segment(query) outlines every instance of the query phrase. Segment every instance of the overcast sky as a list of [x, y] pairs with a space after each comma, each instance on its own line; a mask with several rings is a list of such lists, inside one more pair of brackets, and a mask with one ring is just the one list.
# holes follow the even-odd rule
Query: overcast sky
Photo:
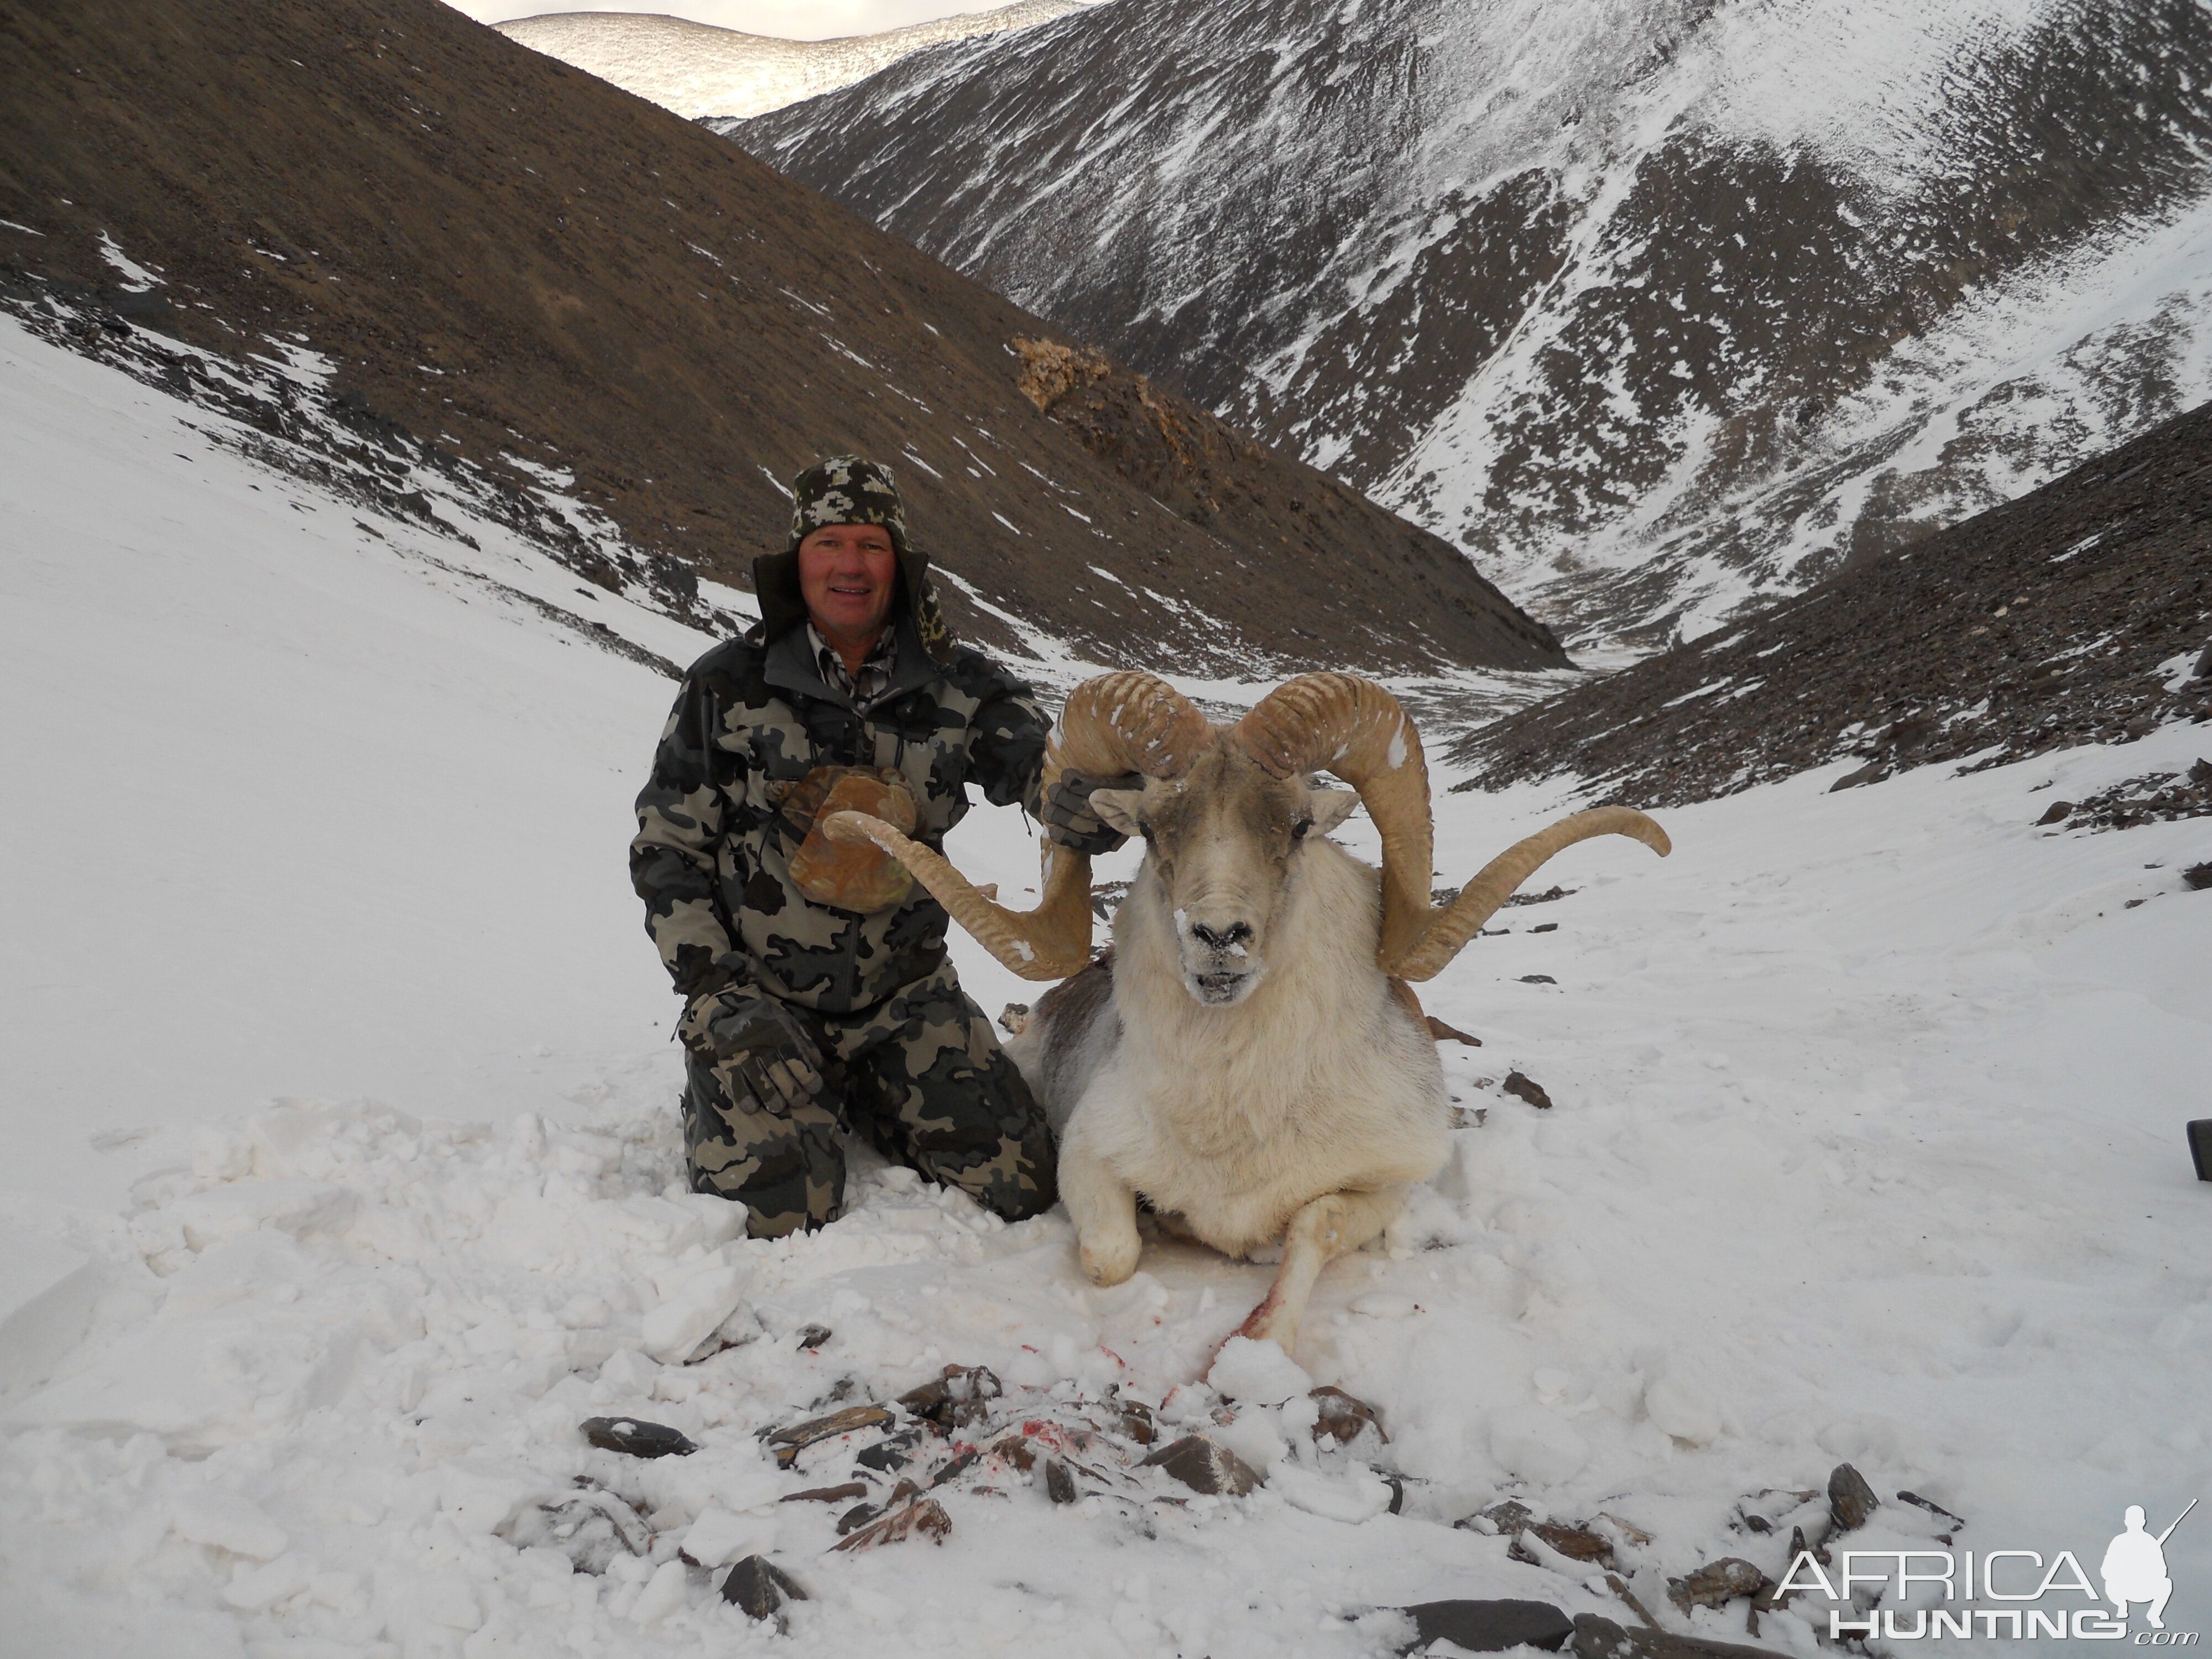
[[993, 9], [1009, 0], [447, 0], [469, 16], [488, 23], [552, 12], [618, 11], [668, 15], [752, 33], [811, 40], [878, 32], [959, 13]]

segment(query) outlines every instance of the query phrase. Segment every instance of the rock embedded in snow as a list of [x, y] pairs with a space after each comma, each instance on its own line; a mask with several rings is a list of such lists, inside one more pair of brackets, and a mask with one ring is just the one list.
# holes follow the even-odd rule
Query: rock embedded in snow
[[1324, 1435], [1333, 1436], [1340, 1446], [1351, 1443], [1364, 1429], [1371, 1428], [1386, 1444], [1389, 1438], [1373, 1408], [1340, 1388], [1326, 1384], [1310, 1390], [1310, 1396], [1317, 1409], [1310, 1431], [1316, 1439]]
[[1261, 1483], [1259, 1475], [1234, 1453], [1205, 1436], [1190, 1434], [1146, 1456], [1141, 1464], [1158, 1468], [1194, 1491], [1206, 1495], [1246, 1496]]
[[1440, 1601], [1413, 1605], [1402, 1609], [1415, 1623], [1416, 1638], [1399, 1651], [1408, 1654], [1439, 1640], [1471, 1652], [1498, 1652], [1525, 1645], [1549, 1651], [1560, 1651], [1574, 1632], [1574, 1624], [1563, 1611], [1551, 1604], [1521, 1599]]
[[1838, 1465], [1832, 1474], [1828, 1485], [1830, 1508], [1838, 1530], [1849, 1532], [1863, 1525], [1879, 1505], [1879, 1501], [1868, 1482], [1853, 1466], [1846, 1462]]
[[762, 1556], [755, 1553], [737, 1562], [720, 1586], [720, 1595], [756, 1620], [775, 1618], [786, 1601], [810, 1599], [794, 1580]]
[[1234, 1335], [1228, 1339], [1206, 1377], [1207, 1383], [1224, 1398], [1245, 1403], [1274, 1406], [1308, 1393], [1314, 1386], [1312, 1378], [1274, 1341]]
[[689, 1455], [697, 1449], [696, 1443], [678, 1431], [660, 1424], [630, 1418], [595, 1416], [579, 1425], [580, 1431], [593, 1446], [647, 1460], [671, 1455]]
[[1686, 1575], [1669, 1580], [1668, 1597], [1685, 1613], [1692, 1607], [1719, 1607], [1737, 1598], [1763, 1595], [1773, 1583], [1755, 1564], [1737, 1557], [1727, 1557], [1702, 1565]]

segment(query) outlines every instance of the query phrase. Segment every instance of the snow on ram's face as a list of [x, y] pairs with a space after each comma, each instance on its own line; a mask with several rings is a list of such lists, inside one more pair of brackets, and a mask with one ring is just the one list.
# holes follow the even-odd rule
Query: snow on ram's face
[[[1674, 1615], [1667, 1581], [1724, 1553], [1781, 1571], [1782, 1542], [1730, 1525], [1745, 1493], [1819, 1486], [1849, 1458], [1883, 1498], [1868, 1547], [1925, 1545], [1902, 1488], [1966, 1516], [1976, 1548], [2099, 1551], [2130, 1503], [2167, 1518], [2212, 1481], [2200, 1386], [2212, 1352], [2212, 1214], [2181, 1146], [2212, 1065], [2204, 907], [2176, 872], [2205, 855], [2197, 826], [2069, 837], [2031, 828], [2042, 802], [2195, 758], [2198, 727], [1960, 778], [1934, 768], [1835, 796], [1830, 770], [1663, 816], [1676, 854], [1592, 842], [1547, 869], [1567, 897], [1509, 912], [1422, 995], [1486, 1045], [1444, 1050], [1468, 1127], [1388, 1240], [1323, 1273], [1293, 1366], [1242, 1352], [1200, 1382], [1271, 1273], [1162, 1239], [1125, 1285], [1090, 1288], [1060, 1212], [1012, 1227], [855, 1147], [847, 1218], [815, 1236], [746, 1242], [730, 1208], [684, 1190], [665, 994], [622, 880], [626, 803], [666, 706], [667, 686], [349, 526], [354, 514], [195, 440], [158, 397], [11, 336], [0, 402], [11, 454], [0, 533], [6, 754], [9, 929], [5, 1222], [42, 1243], [43, 1282], [0, 1273], [0, 1650], [57, 1658], [738, 1651], [770, 1641], [678, 1553], [763, 1553], [805, 1589], [779, 1650], [1376, 1655], [1405, 1639], [1389, 1606], [1500, 1595], [1618, 1614], [1603, 1577], [1450, 1523], [1509, 1495], [1558, 1520], [1608, 1516], [1626, 1583], [1674, 1626], [1740, 1638], [1742, 1609]], [[778, 1466], [762, 1433], [936, 1378], [948, 1364], [988, 1365], [1004, 1384], [988, 1431], [1151, 1406], [1164, 1432], [1214, 1431], [1268, 1477], [1248, 1498], [1205, 1498], [1084, 1450], [1074, 1504], [1010, 1464], [941, 1486], [945, 1538], [832, 1553], [839, 1505], [780, 1499], [857, 1477], [880, 1499], [894, 1477], [832, 1438]], [[1437, 793], [1442, 877], [1455, 880], [1569, 803], [1540, 791], [1461, 797]], [[2212, 1528], [2170, 1539], [2173, 1629], [2212, 1620]], [[648, 1463], [588, 1446], [577, 1425], [601, 1414], [670, 1425], [700, 1449]], [[1013, 814], [975, 812], [954, 841], [966, 869], [1035, 857]], [[1373, 1406], [1391, 1438], [1328, 1439], [1296, 1371]], [[1811, 1652], [1809, 1614], [1766, 1617], [1762, 1641]], [[956, 945], [979, 999], [1019, 982]], [[1543, 1084], [1547, 1111], [1498, 1086], [1516, 1068]], [[908, 1471], [928, 1479], [953, 1446], [924, 1439]]]

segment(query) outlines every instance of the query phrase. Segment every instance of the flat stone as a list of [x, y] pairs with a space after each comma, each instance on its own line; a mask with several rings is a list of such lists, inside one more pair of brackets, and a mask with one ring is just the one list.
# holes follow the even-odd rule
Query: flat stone
[[2072, 815], [2074, 808], [2072, 802], [2058, 800], [2051, 803], [2036, 821], [2037, 827], [2045, 827], [2061, 823]]
[[1533, 984], [1558, 984], [1557, 980], [1553, 976], [1540, 974], [1532, 974], [1520, 976], [1520, 982]]
[[1080, 1496], [1073, 1477], [1063, 1462], [1057, 1459], [1050, 1459], [1045, 1462], [1045, 1477], [1047, 1492], [1050, 1501], [1055, 1504], [1071, 1504], [1078, 1501]]
[[738, 1561], [731, 1569], [721, 1587], [721, 1595], [756, 1620], [774, 1618], [786, 1601], [810, 1599], [789, 1576], [759, 1555], [752, 1555]]
[[1880, 1503], [1866, 1480], [1847, 1462], [1837, 1466], [1829, 1479], [1828, 1492], [1831, 1510], [1839, 1530], [1850, 1531], [1863, 1525]]
[[593, 1446], [648, 1460], [670, 1455], [689, 1455], [698, 1449], [697, 1445], [673, 1427], [632, 1418], [596, 1417], [580, 1424], [580, 1431]]
[[1203, 1435], [1189, 1435], [1177, 1440], [1143, 1458], [1142, 1465], [1158, 1467], [1193, 1491], [1207, 1495], [1245, 1496], [1261, 1484], [1259, 1476], [1234, 1454]]
[[784, 1503], [814, 1501], [823, 1502], [836, 1502], [849, 1498], [866, 1498], [869, 1490], [866, 1483], [856, 1480], [832, 1486], [815, 1488], [785, 1495], [779, 1501]]
[[1417, 1637], [1399, 1652], [1412, 1654], [1438, 1640], [1448, 1641], [1463, 1650], [1477, 1652], [1501, 1652], [1523, 1644], [1550, 1651], [1560, 1650], [1575, 1631], [1574, 1623], [1559, 1607], [1534, 1600], [1443, 1601], [1414, 1605], [1402, 1609], [1415, 1623]]

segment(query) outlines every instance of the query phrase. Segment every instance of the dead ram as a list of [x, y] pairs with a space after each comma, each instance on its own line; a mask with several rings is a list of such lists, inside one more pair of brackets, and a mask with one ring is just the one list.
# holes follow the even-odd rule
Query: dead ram
[[[1450, 1106], [1435, 1046], [1408, 984], [1436, 975], [1526, 878], [1561, 848], [1597, 835], [1626, 834], [1665, 854], [1669, 842], [1651, 818], [1623, 806], [1569, 816], [1500, 854], [1446, 905], [1431, 906], [1432, 825], [1425, 763], [1413, 723], [1387, 690], [1349, 674], [1310, 674], [1280, 685], [1233, 726], [1218, 726], [1160, 678], [1124, 672], [1087, 681], [1072, 695], [1045, 763], [1047, 787], [1068, 767], [1088, 775], [1141, 774], [1142, 789], [1094, 793], [1100, 816], [1146, 843], [1143, 866], [1115, 916], [1111, 963], [1091, 963], [1090, 860], [1046, 843], [1038, 908], [1019, 914], [997, 904], [937, 855], [876, 818], [842, 813], [826, 832], [849, 845], [869, 840], [900, 860], [999, 959], [1024, 978], [1060, 980], [1009, 1048], [1060, 1133], [1059, 1180], [1088, 1276], [1102, 1285], [1126, 1280], [1139, 1259], [1139, 1194], [1168, 1225], [1236, 1258], [1279, 1242], [1284, 1250], [1275, 1283], [1243, 1330], [1291, 1351], [1308, 1295], [1325, 1262], [1377, 1237], [1399, 1210], [1407, 1186], [1431, 1177], [1446, 1155]], [[1364, 799], [1383, 842], [1379, 872], [1326, 839]], [[1334, 773], [1358, 793], [1316, 786], [1316, 772]]]

